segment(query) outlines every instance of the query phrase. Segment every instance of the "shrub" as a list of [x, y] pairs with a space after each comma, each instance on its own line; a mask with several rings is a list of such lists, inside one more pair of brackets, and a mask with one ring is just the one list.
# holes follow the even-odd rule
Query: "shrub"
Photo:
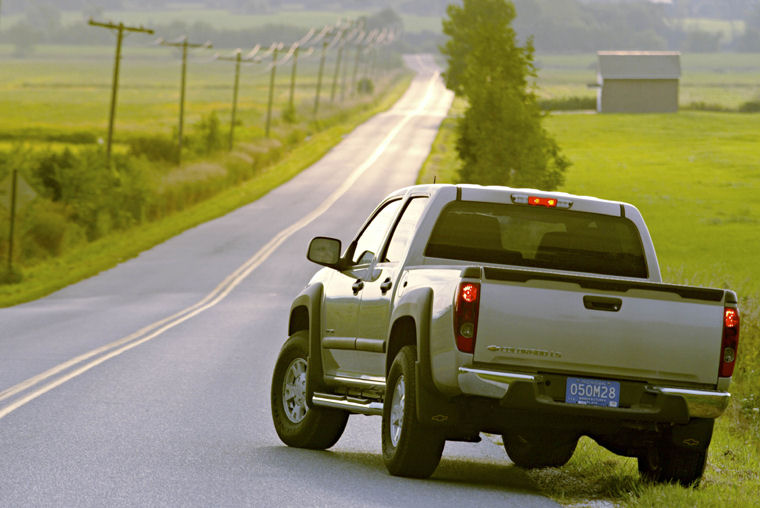
[[297, 122], [297, 115], [295, 107], [288, 105], [282, 113], [282, 118], [286, 123], [293, 124]]
[[565, 97], [545, 99], [540, 99], [538, 102], [540, 109], [547, 111], [564, 111], [587, 110], [595, 110], [597, 106], [596, 97], [585, 97], [573, 96], [571, 97]]
[[368, 78], [362, 78], [357, 85], [357, 90], [359, 94], [367, 95], [371, 95], [374, 91], [374, 84], [372, 80]]
[[200, 122], [194, 125], [194, 136], [189, 140], [197, 153], [207, 155], [219, 150], [224, 147], [225, 141], [222, 134], [219, 120], [216, 112], [212, 112], [202, 118]]
[[177, 159], [177, 140], [166, 137], [158, 136], [145, 137], [132, 138], [128, 142], [129, 147], [128, 152], [131, 156], [139, 157], [143, 156], [149, 160], [154, 161], [175, 162]]
[[20, 283], [23, 279], [23, 274], [19, 268], [13, 265], [9, 271], [7, 264], [3, 263], [5, 264], [0, 268], [0, 285], [11, 284], [15, 284]]
[[760, 112], [760, 99], [756, 100], [748, 101], [740, 105], [739, 111], [743, 113], [755, 113]]
[[57, 256], [62, 252], [63, 242], [68, 224], [64, 206], [45, 200], [38, 200], [24, 210], [25, 224], [22, 242], [25, 253], [25, 259], [29, 257], [40, 257]]
[[718, 104], [714, 103], [707, 103], [703, 101], [695, 101], [697, 102], [692, 102], [685, 106], [680, 109], [686, 110], [705, 111], [712, 112], [728, 112], [732, 111], [731, 108]]

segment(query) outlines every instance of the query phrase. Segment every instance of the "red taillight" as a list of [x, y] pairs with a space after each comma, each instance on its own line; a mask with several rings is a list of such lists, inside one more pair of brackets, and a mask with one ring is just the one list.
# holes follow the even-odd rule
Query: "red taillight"
[[454, 331], [456, 339], [457, 348], [461, 351], [467, 353], [474, 353], [474, 349], [477, 330], [477, 326], [479, 306], [480, 283], [461, 282], [459, 286], [455, 305], [454, 318]]
[[730, 377], [732, 376], [737, 356], [738, 343], [739, 339], [740, 319], [738, 309], [726, 307], [724, 310], [723, 333], [722, 340], [719, 373], [719, 377]]
[[478, 295], [479, 285], [471, 283], [466, 283], [461, 285], [460, 291], [461, 297], [466, 303], [471, 303], [477, 301]]
[[535, 206], [556, 207], [557, 205], [557, 199], [553, 198], [545, 198], [533, 196], [528, 197], [528, 204]]

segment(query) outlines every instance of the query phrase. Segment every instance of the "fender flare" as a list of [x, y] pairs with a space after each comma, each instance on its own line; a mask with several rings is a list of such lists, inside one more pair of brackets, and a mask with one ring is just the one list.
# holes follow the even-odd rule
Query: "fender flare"
[[321, 348], [321, 309], [324, 288], [322, 283], [315, 283], [305, 288], [294, 300], [291, 306], [289, 321], [289, 334], [293, 335], [299, 325], [297, 309], [305, 308], [308, 316], [307, 328], [308, 338], [308, 350], [309, 354], [307, 363], [306, 398], [307, 403], [311, 408], [311, 402], [314, 392], [324, 391], [324, 381]]
[[[432, 287], [416, 288], [403, 296], [395, 307], [391, 316], [390, 324], [392, 329], [397, 320], [407, 317], [412, 318], [415, 324], [417, 353], [417, 358], [415, 362], [416, 384], [417, 417], [419, 422], [426, 425], [443, 426], [449, 426], [456, 425], [459, 420], [458, 406], [437, 389], [433, 380], [430, 345], [430, 328], [432, 317], [433, 293]], [[389, 335], [387, 366], [394, 360], [390, 357], [391, 347]]]

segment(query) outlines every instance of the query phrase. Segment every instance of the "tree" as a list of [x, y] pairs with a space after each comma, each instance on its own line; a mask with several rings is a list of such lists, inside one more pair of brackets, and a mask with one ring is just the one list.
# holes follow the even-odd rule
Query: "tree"
[[448, 18], [443, 21], [443, 31], [450, 38], [441, 49], [448, 61], [448, 68], [444, 75], [447, 87], [468, 100], [468, 108], [459, 122], [457, 148], [462, 165], [459, 171], [459, 180], [472, 183], [538, 187], [553, 190], [563, 182], [564, 172], [570, 164], [561, 154], [558, 146], [541, 125], [542, 116], [530, 78], [536, 77], [531, 39], [523, 46], [518, 45], [512, 23], [516, 16], [514, 5], [506, 0], [464, 0], [462, 6], [450, 5], [447, 10]]

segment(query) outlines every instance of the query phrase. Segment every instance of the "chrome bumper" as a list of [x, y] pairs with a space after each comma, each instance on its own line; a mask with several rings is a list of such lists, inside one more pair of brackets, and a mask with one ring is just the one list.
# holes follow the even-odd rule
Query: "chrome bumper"
[[[458, 377], [459, 386], [464, 394], [500, 399], [505, 397], [511, 384], [518, 382], [541, 383], [544, 378], [540, 375], [534, 375], [487, 370], [467, 367], [460, 367]], [[690, 418], [716, 418], [723, 414], [729, 403], [731, 395], [727, 392], [708, 391], [652, 386], [646, 386], [644, 390], [661, 395], [671, 397], [681, 397], [686, 403]]]
[[694, 390], [653, 386], [649, 386], [648, 389], [654, 392], [669, 396], [675, 396], [682, 397], [685, 401], [691, 418], [716, 418], [722, 415], [730, 401], [730, 393], [726, 392], [721, 392]]

